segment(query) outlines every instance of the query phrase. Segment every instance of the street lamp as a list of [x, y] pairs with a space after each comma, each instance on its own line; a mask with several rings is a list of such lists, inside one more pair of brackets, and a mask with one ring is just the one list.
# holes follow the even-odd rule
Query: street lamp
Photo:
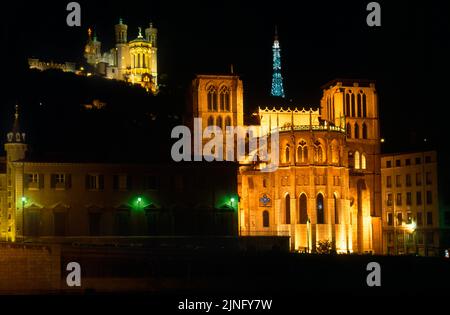
[[407, 229], [411, 234], [412, 232], [413, 237], [413, 241], [415, 249], [416, 254], [416, 256], [418, 252], [416, 240], [415, 233], [417, 225], [415, 221], [413, 219], [410, 223], [406, 225]]

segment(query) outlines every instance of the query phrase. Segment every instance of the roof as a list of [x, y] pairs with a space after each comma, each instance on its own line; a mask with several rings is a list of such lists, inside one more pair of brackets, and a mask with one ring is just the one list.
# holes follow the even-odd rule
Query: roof
[[376, 82], [375, 80], [363, 79], [359, 79], [341, 78], [337, 78], [328, 82], [321, 86], [322, 89], [327, 89], [331, 87], [336, 85], [339, 82], [341, 82], [343, 86], [353, 86], [354, 83], [359, 83], [357, 84], [361, 87], [368, 87], [372, 84], [375, 84]]

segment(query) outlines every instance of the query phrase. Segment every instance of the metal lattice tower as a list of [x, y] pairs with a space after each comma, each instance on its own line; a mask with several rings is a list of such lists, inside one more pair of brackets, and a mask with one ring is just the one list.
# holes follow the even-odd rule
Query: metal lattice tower
[[275, 26], [275, 31], [274, 42], [272, 47], [273, 55], [273, 72], [272, 81], [271, 94], [272, 96], [281, 97], [285, 97], [283, 85], [283, 79], [281, 73], [281, 66], [280, 47], [278, 39], [277, 29]]

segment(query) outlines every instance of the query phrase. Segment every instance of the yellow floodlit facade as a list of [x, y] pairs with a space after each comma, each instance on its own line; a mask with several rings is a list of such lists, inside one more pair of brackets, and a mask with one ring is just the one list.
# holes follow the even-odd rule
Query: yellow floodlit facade
[[[258, 162], [241, 164], [238, 176], [239, 210], [239, 233], [243, 236], [289, 236], [291, 251], [315, 252], [318, 241], [329, 241], [337, 252], [370, 252], [381, 253], [380, 163], [380, 146], [377, 93], [373, 82], [353, 81], [333, 81], [324, 87], [320, 109], [300, 108], [260, 108], [256, 114], [261, 125], [272, 131], [279, 131], [279, 149], [280, 164], [275, 172], [261, 172]], [[234, 76], [197, 76], [193, 84], [193, 117], [203, 117], [203, 129], [208, 125], [218, 125], [222, 127], [228, 125], [243, 126], [243, 84]], [[237, 96], [229, 113], [220, 104], [216, 106], [214, 100], [220, 99], [220, 87], [227, 81], [234, 82], [230, 87], [230, 95]], [[223, 115], [234, 117], [228, 124], [223, 124]]]
[[383, 223], [383, 254], [416, 254], [430, 256], [438, 255], [440, 243], [440, 223], [438, 189], [437, 154], [435, 150], [434, 151], [418, 152], [383, 155], [381, 159]]
[[130, 41], [127, 40], [128, 26], [120, 19], [119, 23], [115, 25], [115, 32], [116, 42], [115, 47], [109, 51], [102, 53], [101, 48], [101, 42], [97, 40], [96, 35], [92, 35], [92, 31], [88, 30], [88, 40], [85, 46], [84, 52], [84, 56], [88, 64], [96, 68], [97, 72], [109, 79], [113, 79], [125, 81], [135, 84], [139, 84], [151, 92], [156, 93], [158, 89], [157, 50], [157, 30], [151, 22], [144, 32], [138, 27], [138, 34], [136, 38]]

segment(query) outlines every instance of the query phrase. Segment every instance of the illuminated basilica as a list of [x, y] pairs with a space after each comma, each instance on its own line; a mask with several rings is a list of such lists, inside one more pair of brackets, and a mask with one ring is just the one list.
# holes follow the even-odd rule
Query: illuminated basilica
[[101, 43], [95, 34], [93, 36], [91, 28], [88, 31], [88, 40], [84, 52], [84, 56], [88, 64], [94, 67], [99, 74], [111, 79], [121, 80], [141, 85], [152, 92], [156, 92], [158, 85], [157, 78], [158, 74], [157, 69], [157, 30], [151, 22], [142, 34], [142, 28], [138, 28], [138, 37], [128, 42], [128, 26], [120, 19], [118, 24], [115, 25], [115, 47], [108, 51], [102, 53], [101, 48]]

